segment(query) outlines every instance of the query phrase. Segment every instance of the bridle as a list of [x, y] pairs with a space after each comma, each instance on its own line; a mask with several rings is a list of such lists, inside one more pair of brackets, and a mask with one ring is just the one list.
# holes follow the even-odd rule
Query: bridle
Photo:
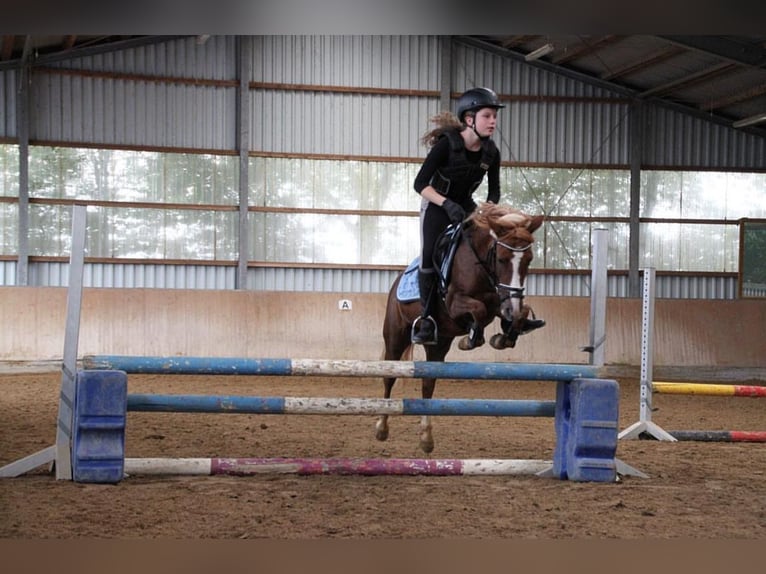
[[498, 246], [509, 250], [516, 253], [523, 253], [531, 248], [532, 242], [523, 247], [514, 247], [495, 238], [484, 259], [482, 258], [477, 251], [470, 237], [468, 242], [478, 262], [486, 273], [499, 296], [501, 303], [508, 299], [516, 299], [523, 300], [525, 287], [516, 287], [500, 282], [497, 276], [496, 268], [497, 264], [497, 250]]
[[[515, 298], [523, 301], [525, 287], [515, 287], [496, 281], [495, 286], [496, 290], [500, 296], [501, 303], [509, 298]], [[494, 251], [496, 256], [497, 246], [500, 246], [514, 252], [521, 253], [530, 249], [532, 244], [530, 241], [525, 247], [517, 248], [497, 240], [495, 240], [492, 250]], [[503, 296], [503, 292], [505, 292], [505, 296]], [[494, 260], [496, 264], [496, 257]]]

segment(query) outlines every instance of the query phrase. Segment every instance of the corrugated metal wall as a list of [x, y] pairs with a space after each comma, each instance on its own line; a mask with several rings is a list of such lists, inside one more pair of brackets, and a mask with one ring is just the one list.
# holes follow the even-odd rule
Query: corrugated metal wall
[[647, 107], [645, 137], [643, 153], [644, 164], [651, 167], [715, 169], [726, 171], [754, 169], [763, 170], [766, 154], [766, 140], [731, 128], [662, 108]]
[[[82, 70], [82, 74], [35, 71], [33, 94], [34, 117], [30, 137], [38, 140], [113, 145], [222, 150], [235, 150], [236, 102], [235, 38], [231, 37], [216, 37], [204, 45], [197, 45], [192, 38], [157, 44], [60, 62], [51, 67], [69, 70]], [[219, 85], [205, 81], [229, 81], [229, 85]]]
[[[510, 102], [499, 116], [500, 124], [497, 134], [493, 137], [500, 147], [503, 159], [522, 164], [596, 164], [607, 166], [629, 164], [628, 104], [614, 93], [545, 71], [499, 55], [457, 43], [453, 60], [454, 89], [459, 92], [474, 86], [489, 86], [505, 96], [518, 96], [521, 100]], [[548, 101], [529, 101], [535, 97], [547, 98]]]
[[[327, 88], [378, 88], [439, 92], [439, 39], [434, 37], [405, 36], [383, 37], [357, 36], [330, 37], [324, 36], [269, 36], [254, 38], [252, 44], [252, 82], [271, 85], [251, 90], [251, 148], [256, 151], [301, 154], [319, 154], [390, 157], [420, 157], [424, 150], [417, 140], [428, 127], [428, 119], [438, 111], [438, 97], [410, 96], [369, 93], [323, 91]], [[293, 85], [322, 87], [316, 91], [292, 89]], [[284, 89], [273, 85], [288, 84]]]
[[[418, 158], [425, 154], [418, 138], [430, 127], [428, 119], [440, 109], [437, 97], [296, 90], [290, 85], [348, 88], [383, 88], [438, 93], [441, 44], [445, 39], [433, 37], [270, 37], [255, 38], [253, 45], [253, 81], [270, 85], [252, 91], [252, 149], [270, 152]], [[507, 96], [552, 98], [566, 101], [513, 101], [500, 116], [500, 126], [495, 137], [504, 159], [517, 163], [627, 165], [629, 161], [627, 103], [608, 92], [476, 48], [456, 43], [452, 59], [453, 91], [460, 92], [476, 85], [486, 85]]]
[[[438, 107], [443, 36], [258, 36], [249, 38], [252, 67], [250, 74], [250, 149], [254, 152], [376, 158], [422, 158], [425, 151], [418, 141]], [[58, 71], [38, 70], [33, 74], [31, 139], [72, 144], [176, 148], [231, 152], [236, 149], [237, 42], [234, 36], [212, 36], [203, 46], [188, 38], [56, 63]], [[476, 85], [487, 85], [514, 99], [508, 103], [495, 137], [504, 159], [520, 164], [625, 166], [629, 164], [629, 127], [627, 102], [606, 90], [453, 40], [452, 51], [452, 91], [459, 92]], [[645, 162], [653, 168], [695, 167], [726, 170], [762, 167], [765, 152], [763, 139], [646, 104]], [[108, 264], [87, 266], [90, 286], [229, 289], [234, 287], [234, 267]], [[369, 270], [285, 269], [249, 269], [250, 289], [387, 291], [394, 272]], [[659, 296], [704, 294], [713, 298], [731, 298], [736, 291], [729, 276], [719, 280], [682, 278]], [[0, 137], [15, 137], [16, 71], [0, 72]], [[529, 292], [542, 295], [585, 295], [581, 277], [531, 275]], [[36, 285], [65, 285], [65, 263], [30, 263], [30, 281]], [[13, 284], [15, 263], [3, 265], [3, 284]], [[609, 285], [615, 295], [628, 292], [619, 276]], [[400, 95], [385, 90], [404, 90]]]
[[[442, 36], [258, 36], [251, 39], [252, 70], [250, 80], [258, 86], [251, 91], [251, 149], [264, 152], [419, 158], [425, 153], [418, 141], [438, 107], [438, 98], [422, 92], [439, 93]], [[38, 70], [33, 77], [34, 119], [30, 136], [37, 140], [93, 144], [171, 147], [228, 151], [235, 150], [236, 106], [236, 42], [233, 36], [214, 36], [203, 46], [189, 38], [61, 62], [51, 66], [62, 71]], [[518, 163], [625, 165], [629, 163], [628, 103], [611, 92], [455, 41], [452, 60], [453, 92], [477, 85], [490, 85], [503, 95], [522, 98], [507, 105], [496, 138], [505, 159]], [[647, 166], [731, 169], [763, 168], [764, 139], [673, 111], [647, 105], [644, 156]], [[0, 72], [0, 90], [5, 102], [0, 111], [0, 136], [12, 138], [15, 133], [15, 71]], [[389, 89], [421, 92], [415, 95], [397, 95], [335, 91], [331, 89]], [[315, 86], [323, 90], [298, 89]]]
[[[258, 86], [251, 91], [251, 150], [263, 152], [418, 158], [425, 152], [418, 139], [429, 126], [429, 118], [439, 110], [438, 96], [423, 95], [423, 91], [438, 95], [442, 37], [400, 36], [267, 36], [252, 38], [252, 81]], [[202, 47], [189, 38], [57, 63], [53, 68], [82, 70], [82, 74], [42, 71], [34, 73], [32, 138], [48, 141], [221, 150], [235, 150], [236, 51], [233, 37], [213, 37]], [[566, 98], [566, 101], [514, 101], [507, 104], [496, 138], [505, 159], [519, 163], [628, 165], [627, 103], [609, 92], [473, 47], [455, 43], [452, 64], [456, 93], [475, 85], [489, 85], [505, 96]], [[343, 92], [354, 88], [417, 91], [417, 95], [403, 95]], [[200, 79], [200, 83], [168, 81]], [[317, 90], [293, 88], [315, 86]]]
[[17, 279], [16, 269], [18, 264], [14, 261], [0, 261], [0, 286], [13, 286], [17, 285], [16, 279]]
[[[170, 77], [203, 80], [233, 80], [237, 79], [236, 66], [236, 36], [210, 36], [204, 44], [199, 44], [194, 36], [183, 38], [89, 56], [81, 57], [50, 64], [51, 68], [76, 69], [92, 72], [109, 72], [139, 76]], [[205, 85], [201, 83], [196, 87], [196, 91], [204, 91]]]
[[[235, 267], [228, 266], [86, 263], [83, 276], [85, 287], [106, 288], [134, 287], [139, 288], [214, 289], [228, 290], [235, 289]], [[387, 293], [397, 274], [395, 270], [319, 269], [311, 268], [280, 267], [276, 268], [252, 268], [248, 270], [249, 287], [253, 290], [309, 292]], [[684, 299], [735, 299], [737, 295], [737, 279], [735, 275], [697, 277], [660, 274], [656, 278], [656, 297], [661, 298]], [[550, 271], [527, 275], [526, 292], [528, 296], [559, 296], [590, 297], [591, 277], [589, 273], [579, 274]], [[55, 262], [37, 262], [30, 266], [31, 283], [38, 286], [53, 287], [67, 287], [69, 263]], [[608, 274], [607, 297], [629, 297], [628, 277], [624, 274]], [[0, 266], [0, 285], [15, 285], [15, 262], [3, 262]]]
[[[421, 94], [440, 91], [441, 47], [446, 38], [429, 36], [260, 36], [251, 38], [251, 81], [261, 85], [251, 91], [251, 147], [254, 151], [418, 158], [424, 153], [417, 139], [428, 126], [428, 118], [438, 110], [438, 98]], [[226, 150], [235, 150], [236, 42], [233, 36], [213, 36], [203, 46], [188, 38], [61, 62], [51, 65], [67, 72], [36, 71], [33, 78], [34, 116], [30, 137], [48, 141]], [[455, 41], [452, 55], [453, 92], [477, 85], [489, 85], [504, 95], [523, 98], [509, 103], [496, 136], [506, 159], [523, 163], [625, 165], [629, 163], [627, 102], [611, 92]], [[646, 105], [645, 164], [662, 168], [698, 166], [707, 169], [762, 169], [765, 151], [763, 139], [671, 110]], [[0, 137], [15, 136], [16, 71], [0, 72], [0, 93], [5, 101], [0, 111]], [[421, 91], [415, 96], [342, 92], [351, 88]], [[292, 89], [291, 85], [323, 89]], [[529, 101], [538, 95], [549, 101]]]

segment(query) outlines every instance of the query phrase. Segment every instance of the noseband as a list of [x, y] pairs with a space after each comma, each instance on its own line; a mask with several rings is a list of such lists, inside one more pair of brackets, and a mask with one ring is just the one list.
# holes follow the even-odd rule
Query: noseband
[[[495, 279], [495, 286], [497, 291], [501, 298], [501, 302], [508, 298], [515, 298], [523, 300], [525, 287], [513, 287], [507, 284], [501, 283], [496, 280], [496, 276], [493, 272], [493, 279]], [[520, 248], [509, 245], [498, 240], [495, 240], [492, 250], [494, 256], [496, 254], [497, 246], [500, 246], [514, 252], [523, 252], [529, 250], [532, 244], [530, 243], [525, 246]], [[501, 291], [508, 293], [504, 297]], [[495, 256], [492, 261], [496, 261]]]
[[485, 258], [481, 258], [474, 247], [473, 242], [469, 241], [469, 244], [477, 259], [489, 277], [500, 297], [501, 302], [507, 299], [512, 298], [523, 300], [525, 287], [514, 287], [510, 285], [502, 283], [498, 280], [496, 269], [496, 258], [498, 245], [513, 252], [524, 252], [530, 249], [532, 242], [523, 247], [514, 247], [495, 238]]

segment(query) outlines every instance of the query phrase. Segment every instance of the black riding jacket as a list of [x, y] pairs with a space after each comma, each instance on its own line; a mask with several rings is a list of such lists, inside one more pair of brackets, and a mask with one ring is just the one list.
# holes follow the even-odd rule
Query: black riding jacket
[[415, 179], [414, 188], [419, 194], [427, 185], [433, 186], [439, 193], [461, 205], [469, 213], [475, 206], [471, 195], [482, 182], [486, 173], [488, 177], [488, 191], [487, 200], [498, 204], [500, 197], [499, 179], [500, 153], [492, 139], [487, 139], [479, 151], [470, 151], [465, 148], [464, 141], [458, 130], [454, 129], [447, 131], [432, 147]]
[[[474, 152], [467, 150], [457, 128], [446, 132], [432, 147], [415, 179], [414, 188], [419, 194], [427, 185], [432, 185], [438, 192], [461, 205], [466, 213], [470, 213], [477, 207], [471, 196], [487, 174], [488, 178], [488, 191], [487, 200], [498, 204], [500, 197], [499, 175], [500, 167], [500, 153], [492, 140], [486, 139], [481, 149]], [[450, 223], [449, 217], [442, 207], [424, 200], [421, 215], [421, 270], [428, 271], [433, 269], [434, 246], [437, 239]]]

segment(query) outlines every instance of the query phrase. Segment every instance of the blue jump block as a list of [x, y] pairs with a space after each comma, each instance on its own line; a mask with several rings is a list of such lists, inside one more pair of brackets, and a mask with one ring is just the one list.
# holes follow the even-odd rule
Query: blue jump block
[[558, 382], [557, 387], [555, 426], [557, 440], [553, 460], [553, 474], [559, 478], [575, 481], [612, 482], [616, 481], [616, 453], [618, 437], [619, 395], [619, 384], [614, 380], [578, 378], [568, 382]]
[[74, 481], [90, 483], [116, 483], [122, 480], [124, 473], [126, 414], [127, 408], [127, 375], [124, 371], [108, 370], [81, 370], [76, 373], [72, 455], [72, 472]]

